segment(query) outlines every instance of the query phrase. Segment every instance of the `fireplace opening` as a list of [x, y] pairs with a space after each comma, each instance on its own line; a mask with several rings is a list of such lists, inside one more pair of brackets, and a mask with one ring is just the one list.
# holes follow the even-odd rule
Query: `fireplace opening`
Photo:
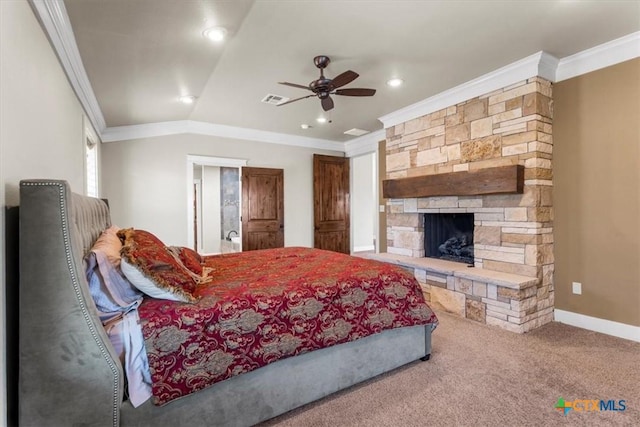
[[474, 224], [474, 213], [440, 213], [438, 214], [424, 214], [424, 237], [425, 255], [426, 257], [442, 259], [474, 265], [474, 248], [473, 244]]

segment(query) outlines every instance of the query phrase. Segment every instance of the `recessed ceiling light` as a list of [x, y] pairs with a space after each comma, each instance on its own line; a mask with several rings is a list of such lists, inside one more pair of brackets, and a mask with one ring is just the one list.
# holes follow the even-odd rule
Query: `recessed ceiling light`
[[227, 31], [225, 28], [221, 27], [210, 27], [212, 28], [207, 28], [203, 33], [204, 36], [213, 41], [218, 42], [222, 41], [226, 37]]
[[327, 121], [328, 120], [324, 117], [319, 117], [315, 120], [319, 123], [326, 123]]
[[187, 104], [192, 104], [195, 102], [196, 98], [195, 96], [191, 95], [184, 95], [179, 98], [182, 103]]
[[302, 124], [300, 125], [302, 129], [308, 129], [313, 127], [307, 124]]
[[402, 85], [403, 84], [403, 80], [399, 78], [392, 78], [386, 82], [388, 86], [393, 87], [397, 87]]

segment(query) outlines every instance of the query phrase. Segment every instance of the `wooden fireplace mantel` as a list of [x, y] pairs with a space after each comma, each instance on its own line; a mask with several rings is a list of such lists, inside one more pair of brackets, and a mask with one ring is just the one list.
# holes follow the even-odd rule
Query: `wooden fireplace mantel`
[[435, 196], [465, 196], [512, 193], [523, 193], [524, 185], [524, 165], [511, 165], [481, 169], [473, 171], [465, 171], [387, 180], [383, 180], [383, 197], [392, 199], [403, 198], [415, 198]]

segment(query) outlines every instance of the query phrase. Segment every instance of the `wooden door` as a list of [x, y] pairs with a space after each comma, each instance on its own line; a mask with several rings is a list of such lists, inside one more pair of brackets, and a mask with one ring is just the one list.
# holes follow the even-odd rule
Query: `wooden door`
[[256, 168], [242, 167], [242, 245], [243, 251], [281, 247], [284, 247], [284, 214], [283, 191], [283, 169]]
[[314, 155], [314, 247], [344, 253], [350, 253], [350, 207], [349, 178], [349, 158], [318, 155]]

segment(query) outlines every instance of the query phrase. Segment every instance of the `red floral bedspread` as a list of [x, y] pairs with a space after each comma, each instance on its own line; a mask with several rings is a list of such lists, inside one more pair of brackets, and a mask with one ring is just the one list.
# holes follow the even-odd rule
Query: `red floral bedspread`
[[213, 281], [199, 286], [194, 293], [201, 298], [196, 304], [192, 304], [146, 298], [139, 310], [152, 379], [153, 402], [159, 405], [209, 386], [217, 382], [287, 357], [364, 337], [386, 329], [423, 324], [437, 324], [437, 317], [426, 304], [418, 284], [411, 274], [396, 266], [328, 251], [296, 247], [206, 257], [206, 265], [213, 268]]

